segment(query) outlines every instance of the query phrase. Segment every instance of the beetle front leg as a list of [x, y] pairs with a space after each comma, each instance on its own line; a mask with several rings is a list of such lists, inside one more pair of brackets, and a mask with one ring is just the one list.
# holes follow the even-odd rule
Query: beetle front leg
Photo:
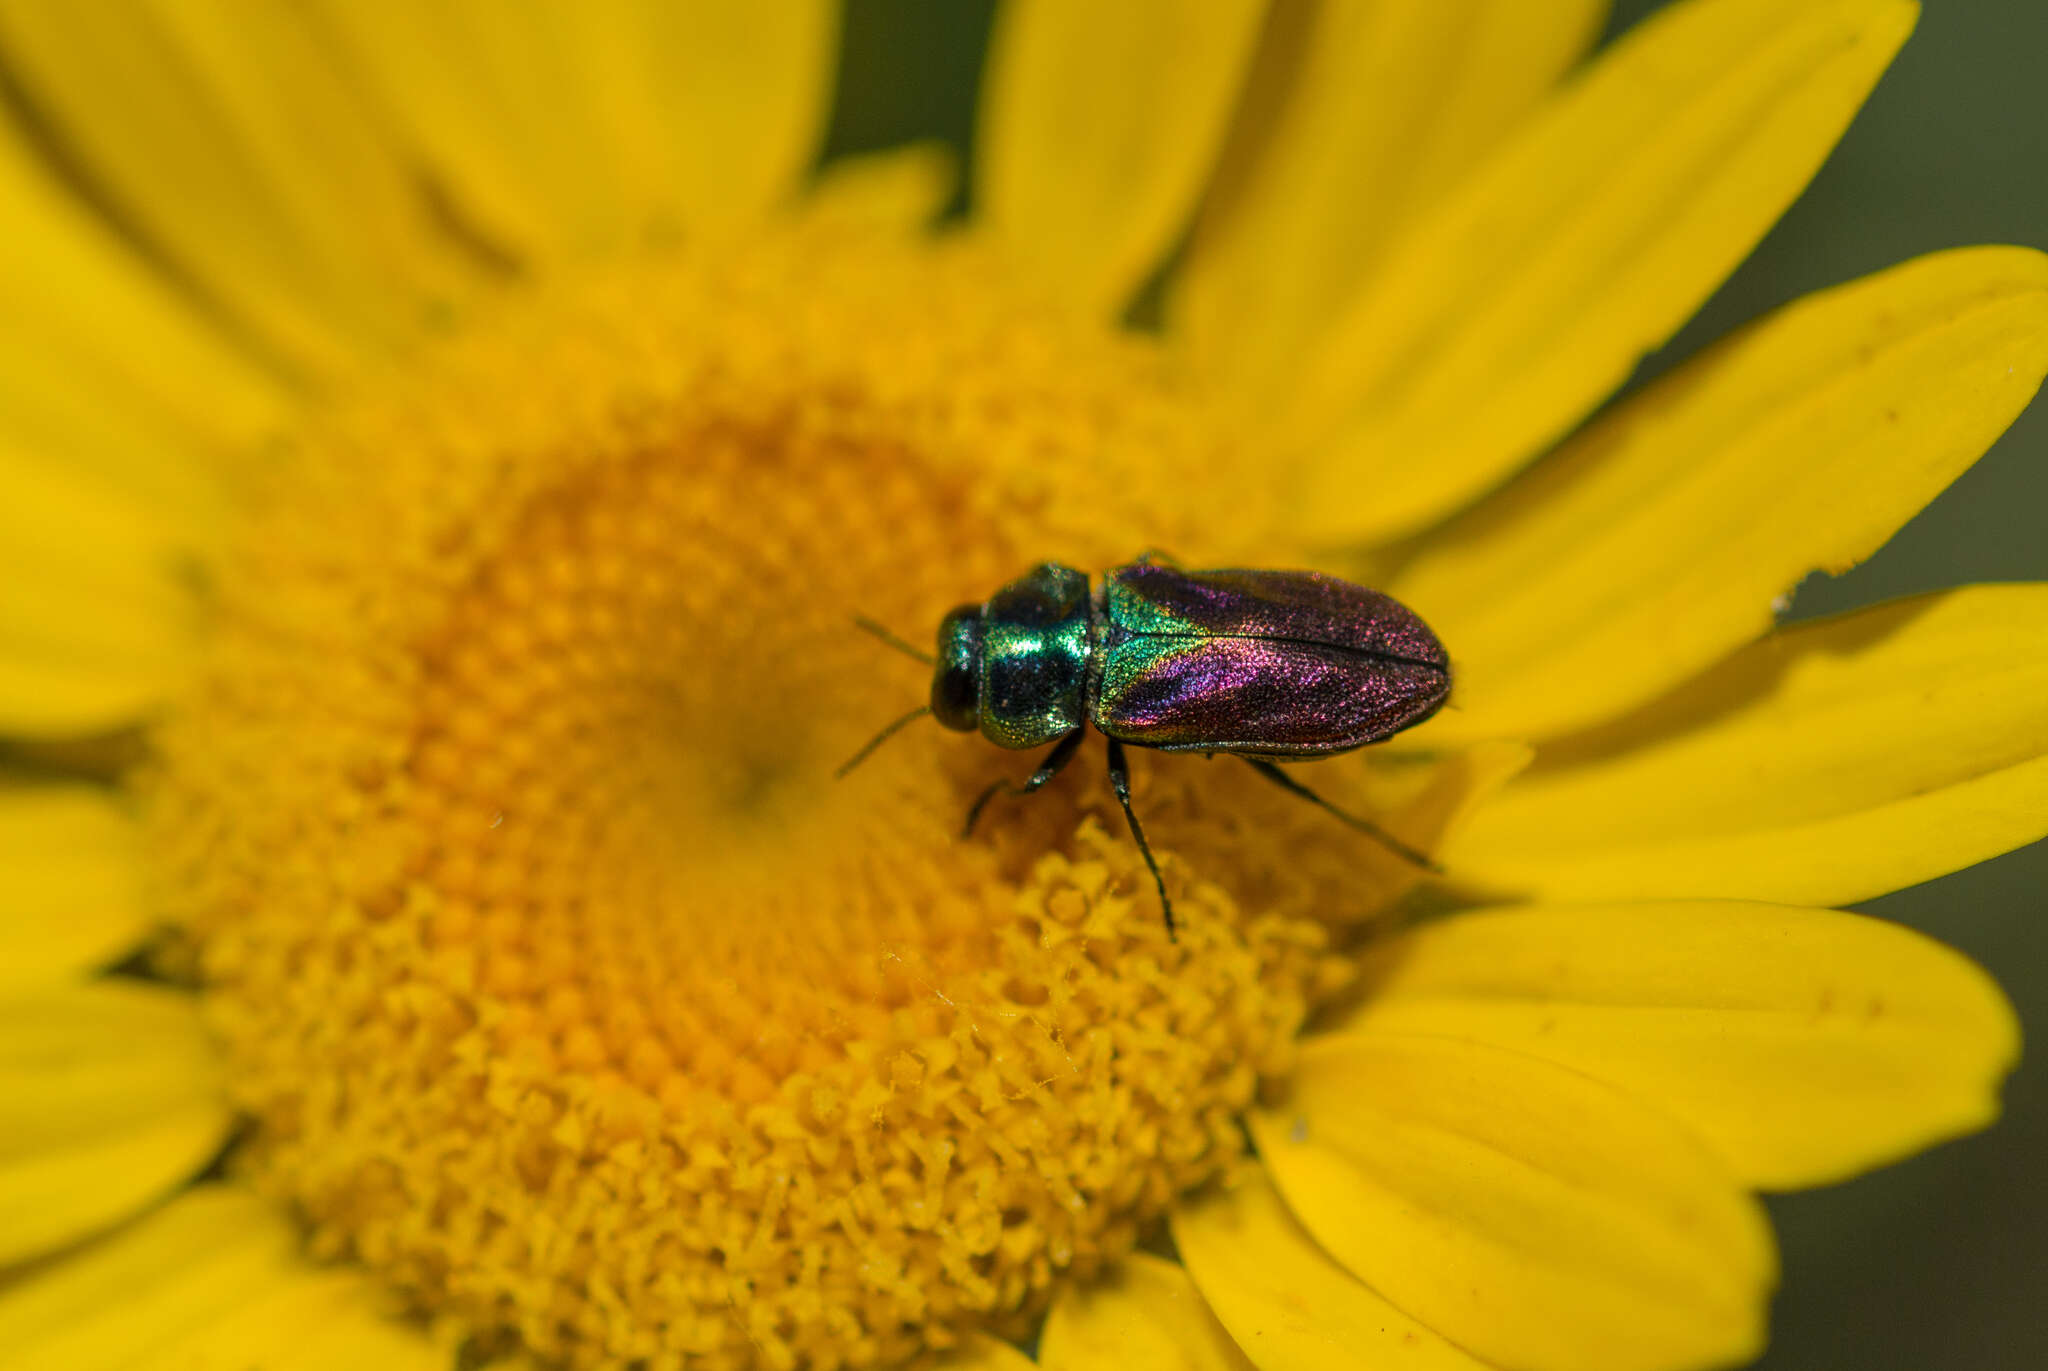
[[961, 835], [962, 839], [970, 837], [984, 806], [1000, 791], [1019, 797], [1029, 795], [1049, 782], [1066, 766], [1077, 750], [1086, 730], [1077, 727], [1058, 741], [1037, 771], [1021, 785], [1015, 785], [1003, 780], [996, 781], [983, 790], [970, 806]]

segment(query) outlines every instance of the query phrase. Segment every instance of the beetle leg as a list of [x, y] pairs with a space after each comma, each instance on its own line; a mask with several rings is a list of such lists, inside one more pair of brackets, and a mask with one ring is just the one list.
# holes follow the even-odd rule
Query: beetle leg
[[1133, 837], [1149, 869], [1158, 892], [1170, 942], [1178, 942], [1170, 900], [1165, 889], [1162, 876], [1131, 805], [1128, 766], [1122, 743], [1111, 737], [1108, 741], [1108, 772], [1114, 791], [1125, 814]]
[[1159, 565], [1177, 570], [1181, 568], [1181, 563], [1172, 554], [1155, 547], [1149, 547], [1139, 553], [1134, 560], [1137, 565]]
[[1417, 866], [1437, 874], [1443, 874], [1443, 869], [1427, 856], [1395, 838], [1374, 824], [1340, 809], [1288, 775], [1272, 762], [1250, 757], [1242, 757], [1246, 762], [1267, 779], [1291, 793], [1316, 805], [1350, 826], [1371, 836], [1395, 854]]
[[987, 803], [999, 792], [1006, 792], [1014, 796], [1029, 795], [1049, 782], [1064, 768], [1074, 755], [1083, 739], [1085, 729], [1076, 728], [1058, 741], [1036, 772], [1021, 785], [1014, 785], [1002, 779], [992, 783], [979, 794], [970, 807], [961, 834], [962, 838], [970, 837], [980, 814]]

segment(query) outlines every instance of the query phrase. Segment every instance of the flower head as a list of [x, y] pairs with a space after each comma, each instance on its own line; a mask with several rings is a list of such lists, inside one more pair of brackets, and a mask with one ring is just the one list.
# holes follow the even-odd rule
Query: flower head
[[[5, 538], [33, 573], [1, 606], [0, 725], [50, 761], [0, 796], [0, 841], [19, 847], [0, 1020], [23, 1142], [0, 1158], [0, 1261], [64, 1251], [0, 1293], [0, 1339], [57, 1366], [84, 1344], [353, 1365], [531, 1358], [564, 1366], [897, 1367], [930, 1350], [999, 1365], [1034, 1336], [1049, 1366], [1149, 1356], [1274, 1365], [1385, 1346], [1452, 1366], [1668, 1368], [1740, 1361], [1759, 1347], [1775, 1256], [1753, 1191], [1830, 1181], [1989, 1121], [2017, 1034], [1998, 990], [1966, 960], [1898, 928], [1826, 909], [1965, 865], [2048, 832], [2040, 694], [2048, 589], [1974, 588], [1774, 632], [1772, 600], [1806, 572], [1865, 556], [2002, 431], [2048, 371], [2048, 259], [2018, 248], [1942, 253], [1798, 303], [1572, 432], [1741, 257], [1810, 175], [1912, 24], [1908, 3], [1690, 0], [1561, 81], [1596, 29], [1599, 6], [1452, 6], [1396, 21], [1361, 7], [1016, 5], [998, 26], [968, 223], [934, 230], [951, 172], [928, 148], [810, 169], [834, 37], [824, 6], [248, 10], [166, 4], [118, 28], [51, 7], [0, 8], [0, 39], [35, 114], [0, 149], [26, 247], [4, 276], [26, 306], [0, 462]], [[906, 730], [844, 782], [831, 769], [926, 686], [852, 617], [915, 635], [1040, 559], [1102, 569], [1151, 545], [1207, 563], [1368, 571], [1436, 626], [1458, 665], [1452, 708], [1387, 748], [1318, 769], [1316, 787], [1441, 863], [1433, 875], [1241, 770], [1141, 754], [1135, 785], [1182, 924], [1170, 938], [1108, 783], [1065, 779], [956, 838], [964, 805], [1014, 758], [934, 730]], [[144, 1312], [87, 1333], [79, 1313], [113, 1297]], [[1157, 277], [1163, 328], [1119, 323]], [[147, 974], [93, 975], [145, 944]]]

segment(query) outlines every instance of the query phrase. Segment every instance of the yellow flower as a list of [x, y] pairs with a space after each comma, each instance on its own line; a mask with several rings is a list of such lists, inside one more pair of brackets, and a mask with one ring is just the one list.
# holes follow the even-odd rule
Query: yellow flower
[[[1914, 21], [1907, 0], [1686, 0], [1564, 78], [1600, 26], [1597, 0], [1274, 9], [1252, 1], [1017, 4], [997, 27], [967, 225], [931, 232], [951, 172], [929, 148], [808, 171], [828, 101], [837, 17], [825, 4], [72, 6], [0, 4], [14, 118], [0, 132], [9, 326], [0, 376], [0, 729], [26, 759], [0, 791], [0, 1263], [0, 1343], [27, 1366], [389, 1366], [885, 1367], [948, 1348], [961, 1364], [1048, 1366], [1674, 1368], [1736, 1363], [1760, 1348], [1775, 1256], [1754, 1192], [1830, 1182], [1988, 1122], [2018, 1040], [2005, 1000], [1966, 960], [1898, 927], [1827, 909], [1955, 870], [2048, 832], [2048, 586], [1976, 586], [1775, 632], [1772, 602], [1807, 571], [1865, 557], [2002, 432], [2048, 371], [2048, 259], [2021, 248], [1943, 252], [1796, 303], [1578, 428], [1747, 252], [1823, 159]], [[836, 786], [830, 770], [925, 686], [848, 620], [859, 611], [909, 632], [1043, 557], [1101, 568], [1151, 545], [1200, 561], [1370, 573], [1440, 631], [1459, 672], [1453, 709], [1317, 784], [1440, 858], [1438, 881], [1226, 766], [1139, 758], [1138, 795], [1184, 926], [1172, 943], [1103, 782], [1065, 780], [956, 841], [964, 801], [1019, 759], [913, 730]], [[1117, 327], [1151, 282], [1163, 328]]]

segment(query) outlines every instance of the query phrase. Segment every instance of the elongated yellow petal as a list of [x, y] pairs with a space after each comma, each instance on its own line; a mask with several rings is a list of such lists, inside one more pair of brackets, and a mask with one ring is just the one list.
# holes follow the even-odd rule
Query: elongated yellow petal
[[1536, 1371], [1690, 1367], [1737, 1361], [1759, 1350], [1776, 1263], [1764, 1214], [1721, 1163], [1667, 1117], [1602, 1084], [1531, 1056], [1444, 1038], [1355, 1032], [1306, 1045], [1285, 1105], [1251, 1115], [1262, 1158], [1299, 1222], [1345, 1267], [1405, 1311], [1483, 1359]]
[[1614, 47], [1436, 209], [1416, 220], [1348, 311], [1298, 393], [1300, 435], [1318, 445], [1299, 485], [1299, 528], [1310, 538], [1342, 544], [1412, 530], [1472, 499], [1570, 428], [1699, 306], [1806, 184], [1910, 29], [1917, 9], [1909, 0], [1829, 0], [1788, 9], [1778, 0], [1691, 0], [1658, 14]]
[[1251, 1371], [1252, 1365], [1209, 1310], [1184, 1267], [1143, 1253], [1133, 1253], [1102, 1279], [1064, 1290], [1049, 1312], [1041, 1336], [1038, 1363], [1049, 1371], [1126, 1371], [1138, 1367], [1168, 1371]]
[[149, 923], [132, 824], [103, 790], [86, 786], [0, 789], [0, 993], [61, 983], [113, 960], [138, 942]]
[[1691, 676], [1770, 627], [1773, 599], [1815, 567], [1839, 572], [1869, 554], [1972, 462], [2023, 409], [2048, 369], [2048, 256], [2018, 248], [1972, 248], [1932, 255], [1800, 302], [1671, 376], [1584, 433], [1526, 478], [1448, 526], [1390, 588], [1456, 646], [1459, 705], [1431, 730], [1437, 736], [1542, 736], [1612, 716]]
[[975, 211], [1052, 293], [1084, 310], [1113, 315], [1162, 256], [1189, 216], [1217, 156], [1258, 40], [1266, 0], [1210, 0], [1195, 6], [1172, 0], [1130, 0], [1109, 6], [1080, 0], [1014, 0], [1002, 10], [991, 46], [977, 149]]
[[180, 566], [179, 531], [102, 481], [0, 444], [0, 546], [8, 549], [8, 573], [0, 578], [0, 730], [37, 734], [60, 734], [102, 730], [133, 722], [169, 691], [191, 660], [196, 627], [190, 594], [175, 579]]
[[1966, 866], [2048, 834], [2048, 584], [1966, 587], [1799, 625], [1749, 647], [1677, 692], [1608, 728], [1556, 744], [1449, 839], [1441, 857], [1457, 879], [1501, 891], [1565, 900], [1703, 896], [1827, 904], [1854, 902]]
[[385, 1310], [385, 1297], [361, 1271], [315, 1268], [297, 1255], [297, 1242], [281, 1210], [238, 1188], [205, 1185], [123, 1232], [0, 1292], [0, 1343], [23, 1365], [62, 1371], [245, 1371], [252, 1367], [289, 1367], [297, 1371], [446, 1371], [454, 1354]]
[[1435, 922], [1388, 944], [1368, 972], [1370, 993], [1337, 1028], [1437, 1034], [1493, 1044], [1538, 1056], [1607, 1082], [1676, 1117], [1709, 1143], [1751, 1186], [1786, 1188], [1831, 1182], [1990, 1122], [1998, 1113], [1997, 1087], [2019, 1055], [2018, 1021], [1994, 982], [1966, 958], [1909, 930], [1865, 916], [1799, 907], [1721, 901], [1490, 910]]
[[828, 106], [839, 9], [825, 0], [779, 0], [769, 5], [675, 4], [665, 0], [607, 0], [507, 9], [491, 0], [418, 5], [401, 0], [333, 0], [320, 10], [410, 136], [420, 141], [455, 200], [487, 236], [520, 257], [582, 255], [634, 246], [661, 235], [726, 233], [753, 220], [793, 191], [813, 155]]
[[1337, 1264], [1300, 1226], [1264, 1171], [1251, 1168], [1232, 1185], [1183, 1201], [1172, 1213], [1172, 1231], [1183, 1260], [1209, 1307], [1260, 1371], [1349, 1371], [1362, 1367], [1398, 1366], [1413, 1371], [1483, 1371], [1483, 1364], [1392, 1305]]
[[1454, 185], [1542, 97], [1599, 32], [1606, 0], [1439, 0], [1430, 4], [1362, 0], [1279, 9], [1248, 90], [1243, 114], [1199, 219], [1187, 260], [1177, 273], [1169, 316], [1205, 375], [1248, 398], [1265, 396], [1294, 376], [1304, 354], [1371, 272], [1392, 233]]
[[476, 280], [477, 263], [437, 226], [418, 169], [387, 139], [323, 41], [291, 7], [146, 1], [122, 6], [72, 6], [10, 0], [0, 7], [0, 35], [26, 86], [112, 202], [183, 271], [293, 365], [315, 376], [347, 370], [420, 328], [432, 303]]
[[1032, 1371], [1037, 1364], [1012, 1344], [982, 1333], [974, 1333], [963, 1339], [960, 1345], [941, 1356], [935, 1364], [942, 1371]]
[[617, 148], [637, 201], [678, 219], [686, 232], [720, 234], [743, 228], [792, 195], [815, 155], [830, 110], [840, 8], [834, 0], [799, 0], [773, 5], [676, 5], [667, 0], [633, 0], [624, 22], [590, 30], [592, 81], [607, 142]]
[[[94, 341], [60, 336], [44, 326], [50, 315], [32, 316], [0, 331], [0, 448], [17, 464], [29, 456], [75, 480], [87, 480], [145, 510], [183, 546], [197, 550], [217, 544], [230, 487], [227, 477], [238, 453], [206, 447], [192, 432], [180, 428], [125, 378], [111, 373], [127, 364], [124, 345], [103, 352]], [[206, 382], [180, 366], [176, 352], [162, 359], [164, 370], [202, 389]]]
[[230, 1120], [217, 1059], [199, 1025], [196, 1002], [191, 996], [130, 982], [103, 982], [0, 997], [0, 1266], [64, 1244], [123, 1219], [195, 1173], [224, 1141]]
[[948, 145], [928, 140], [882, 151], [837, 159], [824, 168], [811, 194], [810, 213], [889, 231], [909, 232], [930, 226], [956, 194], [960, 172], [957, 156]]
[[6, 206], [7, 250], [0, 261], [0, 389], [0, 440], [56, 457], [202, 529], [217, 514], [226, 459], [276, 427], [289, 402], [275, 379], [222, 339], [195, 307], [148, 267], [102, 222], [57, 185], [10, 124], [0, 120], [0, 203]]

